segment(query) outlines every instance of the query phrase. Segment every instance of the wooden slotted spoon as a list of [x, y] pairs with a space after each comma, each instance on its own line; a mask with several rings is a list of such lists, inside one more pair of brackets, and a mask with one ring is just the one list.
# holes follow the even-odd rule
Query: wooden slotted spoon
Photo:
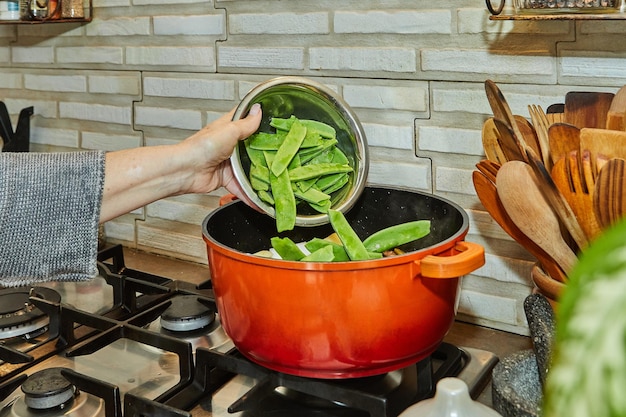
[[589, 189], [589, 181], [593, 182], [593, 178], [588, 178], [589, 173], [584, 172], [589, 170], [586, 166], [590, 164], [588, 153], [585, 159], [585, 165], [583, 165], [583, 157], [579, 158], [579, 152], [575, 150], [569, 153], [565, 158], [562, 158], [556, 162], [551, 171], [552, 177], [557, 187], [571, 208], [587, 239], [591, 240], [598, 236], [601, 230], [595, 215], [593, 205], [593, 188]]
[[566, 274], [570, 272], [577, 261], [577, 256], [563, 239], [558, 217], [540, 189], [532, 169], [528, 164], [520, 161], [511, 161], [501, 165], [496, 179], [497, 193], [507, 213], [517, 227], [531, 240], [553, 258]]
[[626, 131], [626, 85], [619, 89], [613, 99], [610, 107], [607, 114], [606, 127], [608, 129], [622, 131]]
[[596, 164], [603, 159], [619, 158], [626, 159], [626, 132], [604, 129], [585, 128], [580, 130], [580, 149], [586, 149], [590, 151], [594, 170], [600, 172]]
[[499, 134], [494, 121], [493, 117], [486, 120], [483, 124], [482, 133], [482, 143], [486, 158], [489, 160], [499, 164], [506, 162], [506, 157], [502, 151], [499, 141]]

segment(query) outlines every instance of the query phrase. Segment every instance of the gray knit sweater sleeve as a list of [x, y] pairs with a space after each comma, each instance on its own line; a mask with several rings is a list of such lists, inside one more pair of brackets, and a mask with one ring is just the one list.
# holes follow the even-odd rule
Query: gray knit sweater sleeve
[[98, 225], [104, 180], [105, 153], [100, 151], [84, 152], [48, 153], [0, 153], [0, 286], [16, 286], [54, 280], [86, 280], [97, 275], [96, 259], [97, 255]]

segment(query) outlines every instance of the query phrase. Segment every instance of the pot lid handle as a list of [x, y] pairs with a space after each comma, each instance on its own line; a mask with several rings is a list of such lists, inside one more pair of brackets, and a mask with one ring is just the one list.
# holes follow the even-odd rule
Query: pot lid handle
[[418, 261], [422, 276], [428, 278], [457, 278], [472, 272], [484, 265], [485, 261], [484, 249], [481, 245], [470, 242], [462, 241], [456, 243], [454, 249], [459, 253], [451, 256], [441, 256], [429, 255]]

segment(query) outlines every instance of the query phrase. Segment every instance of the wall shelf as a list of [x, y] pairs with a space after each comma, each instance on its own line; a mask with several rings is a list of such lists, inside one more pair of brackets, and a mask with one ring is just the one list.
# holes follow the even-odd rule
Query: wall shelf
[[0, 25], [34, 25], [47, 24], [68, 23], [72, 23], [91, 22], [93, 14], [93, 7], [92, 0], [83, 0], [83, 13], [84, 17], [76, 18], [59, 18], [55, 19], [35, 20], [0, 20]]
[[510, 14], [492, 15], [488, 18], [491, 20], [515, 20], [538, 21], [565, 20], [626, 20], [626, 13], [616, 12], [615, 13], [597, 14], [588, 13], [568, 14], [559, 14], [555, 13], [549, 14]]

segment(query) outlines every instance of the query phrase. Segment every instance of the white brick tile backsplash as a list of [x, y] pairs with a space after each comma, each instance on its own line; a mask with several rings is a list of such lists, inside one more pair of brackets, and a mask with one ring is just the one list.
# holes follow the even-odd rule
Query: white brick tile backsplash
[[133, 17], [126, 17], [122, 16], [111, 19], [97, 19], [91, 24], [86, 26], [86, 34], [91, 37], [102, 36], [146, 36], [151, 34], [151, 18], [147, 16]]
[[280, 47], [280, 46], [268, 48], [254, 47], [238, 47], [218, 46], [218, 63], [220, 67], [251, 68], [261, 69], [300, 70], [304, 69], [304, 59], [305, 49], [300, 47]]
[[450, 10], [442, 9], [438, 10], [435, 9], [431, 10], [370, 11], [363, 12], [351, 11], [339, 11], [334, 13], [334, 32], [339, 33], [382, 33], [405, 34], [447, 34], [451, 33], [451, 14]]
[[16, 63], [25, 64], [33, 64], [37, 63], [42, 64], [49, 64], [54, 62], [54, 48], [50, 47], [13, 47], [11, 50], [11, 60]]
[[199, 111], [178, 109], [150, 107], [138, 106], [135, 111], [135, 121], [137, 125], [164, 127], [194, 130], [199, 130], [202, 126], [201, 114]]
[[191, 98], [219, 100], [235, 100], [235, 81], [231, 80], [212, 80], [188, 78], [177, 78], [155, 77], [149, 76], [144, 78], [144, 94], [148, 96]]
[[102, 64], [123, 64], [123, 48], [119, 47], [59, 47], [56, 51], [58, 63], [79, 63]]
[[114, 75], [88, 75], [87, 79], [88, 85], [88, 89], [90, 93], [113, 94], [137, 95], [141, 93], [140, 85], [140, 80], [138, 75], [132, 76], [128, 76], [123, 73], [119, 73]]
[[533, 55], [523, 56], [504, 51], [499, 55], [487, 50], [431, 49], [423, 49], [421, 53], [421, 70], [426, 71], [455, 72], [465, 73], [518, 75], [547, 76], [555, 77], [556, 63], [554, 57]]
[[420, 126], [417, 133], [418, 141], [418, 153], [422, 150], [445, 153], [454, 153], [480, 156], [484, 154], [482, 143], [481, 131], [476, 130], [430, 126]]
[[24, 88], [29, 90], [63, 92], [86, 92], [87, 88], [86, 77], [82, 75], [52, 75], [30, 74], [24, 74]]
[[156, 16], [153, 18], [154, 32], [155, 35], [204, 35], [225, 36], [225, 17], [221, 15], [180, 16], [171, 15], [173, 16]]
[[416, 70], [417, 60], [416, 50], [409, 48], [392, 47], [386, 48], [346, 47], [312, 47], [309, 49], [310, 57], [310, 69], [315, 70], [341, 70], [377, 72], [404, 73], [412, 73]]
[[57, 107], [57, 103], [51, 100], [23, 99], [8, 98], [3, 100], [11, 112], [17, 114], [22, 109], [31, 106], [33, 106], [35, 116], [40, 116], [44, 118], [54, 118], [58, 117]]
[[211, 68], [215, 66], [214, 47], [197, 46], [197, 47], [192, 46], [164, 47], [150, 46], [152, 47], [127, 47], [125, 53], [126, 63], [130, 65], [167, 66], [180, 66], [207, 67]]
[[33, 126], [35, 127], [31, 127], [31, 142], [34, 143], [48, 145], [54, 145], [72, 148], [79, 148], [79, 132], [75, 130], [67, 129], [48, 128]]
[[512, 325], [518, 325], [518, 313], [515, 299], [493, 295], [480, 293], [475, 291], [464, 289], [461, 294], [459, 305], [459, 312], [465, 314], [490, 320], [501, 322]]
[[[23, 78], [22, 74], [15, 72], [3, 70], [0, 73], [0, 88], [12, 89], [23, 88]], [[0, 48], [0, 59], [2, 59], [2, 48]]]
[[142, 139], [140, 135], [135, 136], [115, 134], [105, 134], [97, 132], [92, 132], [86, 131], [82, 133], [82, 139], [81, 144], [84, 149], [94, 149], [110, 151], [132, 148], [138, 147], [142, 145]]
[[11, 49], [8, 47], [0, 47], [0, 62], [10, 62], [11, 60]]
[[413, 149], [413, 125], [399, 126], [394, 126], [371, 123], [362, 123], [369, 146], [386, 147], [400, 149]]
[[576, 80], [593, 79], [600, 77], [605, 78], [615, 78], [620, 80], [621, 85], [626, 84], [626, 54], [608, 56], [594, 51], [573, 51], [570, 50], [561, 52], [561, 56], [558, 60], [559, 72], [562, 77], [571, 77]]
[[428, 110], [428, 87], [427, 83], [420, 83], [417, 87], [401, 86], [396, 87], [387, 85], [376, 86], [368, 85], [345, 85], [343, 88], [343, 96], [350, 106], [384, 110], [405, 110], [410, 111], [423, 112]]
[[116, 124], [127, 125], [131, 124], [131, 118], [132, 112], [130, 107], [74, 102], [59, 102], [60, 117], [67, 118]]
[[449, 192], [473, 195], [475, 194], [475, 189], [471, 177], [471, 170], [462, 169], [447, 167], [437, 167], [435, 174], [435, 192]]
[[[431, 181], [430, 164], [426, 162], [417, 161], [413, 163], [408, 162], [371, 160], [369, 170], [368, 179], [368, 183], [383, 186], [401, 187], [426, 191], [431, 191]], [[393, 169], [389, 169], [390, 164], [393, 164]]]
[[229, 32], [233, 34], [278, 34], [282, 35], [313, 34], [330, 34], [329, 12], [314, 12], [312, 13], [236, 13], [229, 15]]

